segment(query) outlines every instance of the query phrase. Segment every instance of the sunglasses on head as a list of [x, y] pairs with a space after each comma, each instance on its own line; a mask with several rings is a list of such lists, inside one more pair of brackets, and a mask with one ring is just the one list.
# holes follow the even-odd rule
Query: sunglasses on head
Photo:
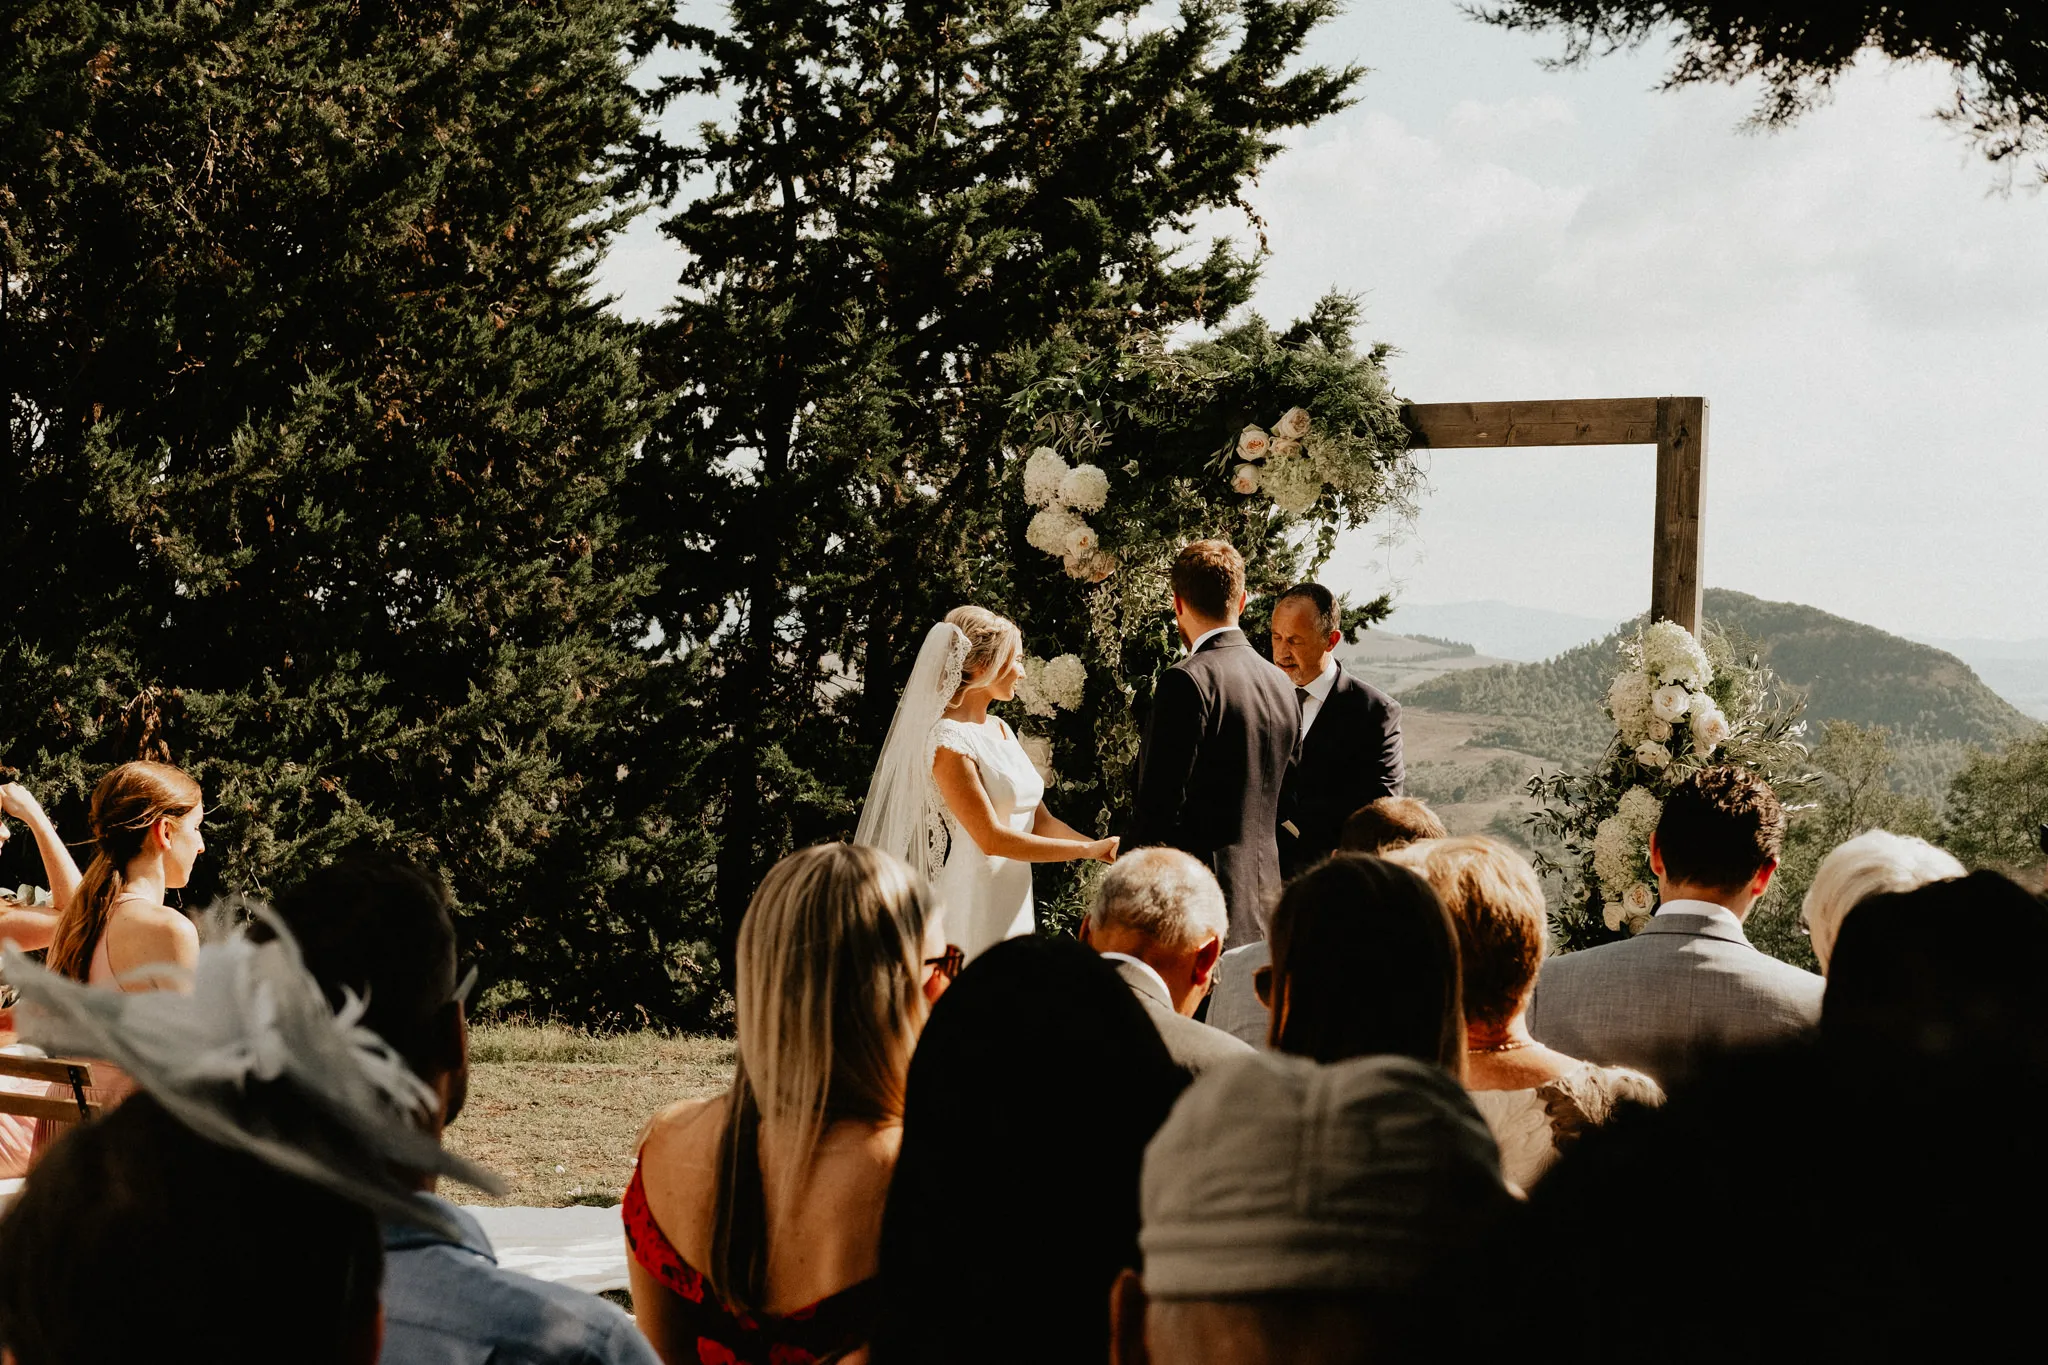
[[950, 981], [958, 976], [964, 966], [964, 951], [957, 946], [948, 944], [943, 955], [925, 959], [923, 965], [928, 968], [934, 968], [937, 975]]

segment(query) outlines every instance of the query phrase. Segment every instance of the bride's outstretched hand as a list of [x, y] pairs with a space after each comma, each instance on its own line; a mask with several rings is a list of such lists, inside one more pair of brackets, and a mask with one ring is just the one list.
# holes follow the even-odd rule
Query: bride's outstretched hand
[[1120, 843], [1120, 837], [1111, 837], [1090, 842], [1086, 847], [1086, 857], [1112, 864], [1117, 857]]

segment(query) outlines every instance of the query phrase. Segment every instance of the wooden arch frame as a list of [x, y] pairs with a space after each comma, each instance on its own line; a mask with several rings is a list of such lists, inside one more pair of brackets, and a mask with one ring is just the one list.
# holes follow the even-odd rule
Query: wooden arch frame
[[1406, 405], [1405, 416], [1416, 448], [1436, 449], [1641, 444], [1656, 446], [1655, 530], [1649, 619], [1668, 619], [1697, 634], [1702, 611], [1703, 565], [1702, 507], [1704, 495], [1708, 402], [1702, 396]]

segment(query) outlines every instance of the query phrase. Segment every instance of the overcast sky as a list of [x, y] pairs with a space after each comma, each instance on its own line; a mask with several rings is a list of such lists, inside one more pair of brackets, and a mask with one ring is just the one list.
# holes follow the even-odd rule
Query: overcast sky
[[[1781, 134], [1741, 130], [1752, 90], [1656, 91], [1663, 51], [1611, 57], [1569, 73], [1542, 70], [1558, 39], [1496, 31], [1464, 18], [1449, 0], [1353, 0], [1348, 12], [1312, 37], [1312, 60], [1371, 66], [1357, 106], [1293, 139], [1250, 196], [1267, 221], [1272, 254], [1256, 306], [1276, 320], [1293, 318], [1331, 287], [1364, 296], [1369, 337], [1397, 344], [1394, 380], [1416, 402], [1703, 393], [1711, 404], [1706, 531], [1708, 584], [1814, 605], [1902, 633], [2013, 638], [2048, 634], [2048, 424], [2048, 195], [1997, 192], [2000, 175], [1930, 115], [1950, 89], [1945, 70], [1862, 67], [1840, 83], [1835, 101]], [[1434, 453], [1422, 514], [1389, 545], [1373, 530], [1345, 538], [1326, 579], [1361, 594], [1390, 587], [1412, 604], [1490, 599], [1619, 619], [1647, 606], [1653, 483], [1651, 448]], [[607, 263], [605, 281], [628, 314], [657, 312], [673, 281], [672, 260], [644, 217]], [[1242, 237], [1245, 225], [1224, 214], [1209, 226]]]

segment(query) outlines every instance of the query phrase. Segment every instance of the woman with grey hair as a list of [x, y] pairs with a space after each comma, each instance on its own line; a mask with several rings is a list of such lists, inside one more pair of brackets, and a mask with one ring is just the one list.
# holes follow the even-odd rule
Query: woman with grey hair
[[1920, 838], [1874, 829], [1840, 844], [1824, 858], [1804, 898], [1800, 919], [1808, 934], [1822, 974], [1826, 975], [1842, 922], [1853, 907], [1875, 895], [1913, 890], [1928, 883], [1965, 876], [1965, 869], [1954, 856]]

